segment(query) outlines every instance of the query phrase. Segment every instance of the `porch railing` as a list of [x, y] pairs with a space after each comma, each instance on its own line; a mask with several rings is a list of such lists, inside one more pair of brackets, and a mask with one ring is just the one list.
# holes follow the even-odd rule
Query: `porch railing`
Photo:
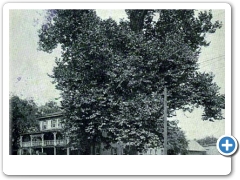
[[43, 146], [65, 146], [66, 144], [66, 140], [55, 140], [57, 141], [51, 140], [44, 140], [42, 144], [42, 141], [32, 141], [32, 142], [30, 141], [26, 142], [22, 142], [22, 147], [28, 147]]

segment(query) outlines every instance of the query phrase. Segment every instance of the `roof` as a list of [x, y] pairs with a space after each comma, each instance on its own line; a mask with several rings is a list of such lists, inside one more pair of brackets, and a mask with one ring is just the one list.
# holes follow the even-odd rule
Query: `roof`
[[57, 112], [45, 115], [38, 118], [37, 120], [42, 120], [50, 118], [58, 117], [63, 116], [63, 112], [59, 111], [60, 112]]
[[216, 146], [216, 143], [211, 143], [209, 144], [205, 144], [201, 146], [205, 147]]
[[188, 147], [188, 151], [205, 151], [207, 150], [203, 147], [197, 142], [193, 140], [191, 140], [190, 142], [189, 140]]
[[27, 135], [40, 134], [50, 132], [58, 132], [63, 130], [61, 128], [57, 128], [55, 129], [50, 129], [38, 131], [37, 130], [35, 131], [31, 131], [24, 133], [20, 134], [23, 135]]

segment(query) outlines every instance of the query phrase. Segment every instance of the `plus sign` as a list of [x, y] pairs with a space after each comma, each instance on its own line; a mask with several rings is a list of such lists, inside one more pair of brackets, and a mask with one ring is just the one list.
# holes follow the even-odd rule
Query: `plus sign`
[[228, 136], [230, 135], [226, 136], [225, 135], [221, 136], [218, 140], [216, 146], [217, 144], [217, 148], [220, 153], [221, 154], [225, 156], [229, 156], [233, 155], [236, 151], [238, 146], [238, 142], [237, 141], [233, 136]]
[[233, 144], [229, 144], [229, 140], [226, 140], [226, 144], [222, 144], [222, 146], [226, 148], [226, 152], [227, 151], [230, 149], [228, 148], [233, 146]]

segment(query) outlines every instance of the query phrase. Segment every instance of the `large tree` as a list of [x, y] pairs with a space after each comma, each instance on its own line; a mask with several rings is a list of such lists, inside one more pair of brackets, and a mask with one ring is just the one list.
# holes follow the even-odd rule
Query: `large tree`
[[[39, 31], [39, 46], [42, 51], [50, 52], [60, 44], [62, 51], [61, 58], [56, 58], [56, 66], [53, 70], [53, 77], [57, 87], [62, 93], [62, 106], [65, 112], [66, 120], [66, 130], [75, 146], [80, 148], [81, 153], [89, 154], [90, 148], [101, 142], [105, 142], [107, 147], [111, 143], [118, 142], [127, 144], [140, 151], [149, 146], [155, 147], [162, 144], [163, 122], [162, 93], [165, 86], [168, 90], [168, 116], [177, 109], [191, 110], [195, 107], [203, 106], [206, 120], [210, 118], [222, 119], [221, 110], [224, 106], [224, 96], [219, 94], [219, 87], [213, 83], [213, 74], [198, 72], [198, 58], [202, 46], [209, 46], [204, 37], [208, 33], [213, 33], [221, 26], [219, 22], [211, 23], [212, 16], [211, 11], [201, 13], [196, 17], [193, 10], [126, 10], [130, 21], [121, 21], [118, 25], [113, 19], [101, 20], [94, 10], [49, 10], [47, 20]], [[159, 12], [159, 17], [157, 21], [153, 21], [153, 16]]]
[[22, 99], [15, 95], [13, 95], [10, 99], [10, 122], [10, 145], [9, 143], [10, 149], [10, 154], [16, 154], [16, 150], [18, 150], [20, 145], [19, 143], [20, 137], [21, 134], [29, 132], [29, 131], [38, 130], [37, 122], [35, 117], [37, 112], [37, 107], [33, 100], [28, 100]]
[[91, 146], [95, 147], [95, 144], [102, 142], [107, 142], [108, 137], [103, 136], [101, 127], [107, 119], [104, 117], [108, 117], [109, 109], [106, 104], [106, 94], [107, 82], [106, 73], [111, 65], [110, 60], [114, 55], [108, 47], [109, 42], [106, 36], [101, 31], [101, 22], [94, 11], [90, 10], [56, 10], [48, 11], [48, 17], [54, 17], [52, 19], [42, 26], [40, 33], [40, 39], [39, 43], [42, 50], [49, 52], [60, 43], [62, 50], [62, 58], [56, 60], [57, 66], [54, 70], [54, 78], [57, 83], [56, 87], [62, 91], [62, 106], [64, 109], [64, 114], [67, 120], [65, 123], [65, 131], [70, 137], [72, 145], [79, 148], [80, 153], [89, 154]]

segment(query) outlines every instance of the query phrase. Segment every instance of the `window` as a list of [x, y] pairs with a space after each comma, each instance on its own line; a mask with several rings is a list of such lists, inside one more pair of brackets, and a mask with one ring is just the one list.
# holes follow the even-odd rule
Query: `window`
[[62, 127], [61, 121], [62, 120], [58, 119], [57, 127], [60, 128]]
[[44, 121], [42, 123], [42, 128], [43, 130], [47, 129], [47, 123], [48, 122]]
[[56, 120], [52, 120], [51, 122], [51, 126], [52, 128], [56, 128], [57, 124], [56, 125]]

